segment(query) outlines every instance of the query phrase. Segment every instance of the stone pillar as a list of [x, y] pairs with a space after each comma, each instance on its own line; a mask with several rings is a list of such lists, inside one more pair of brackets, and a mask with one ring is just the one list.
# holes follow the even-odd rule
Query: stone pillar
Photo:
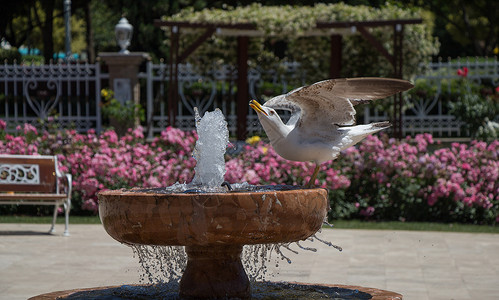
[[124, 54], [113, 52], [106, 52], [102, 53], [99, 53], [99, 57], [108, 67], [110, 88], [114, 91], [115, 97], [120, 103], [124, 103], [127, 101], [132, 101], [135, 103], [139, 103], [140, 99], [140, 88], [138, 80], [139, 65], [145, 60], [149, 60], [150, 56], [146, 53], [142, 52], [132, 52], [128, 54]]
[[[99, 59], [103, 61], [108, 66], [109, 78], [109, 88], [113, 90], [115, 98], [122, 104], [128, 101], [131, 101], [136, 104], [140, 104], [140, 85], [138, 79], [139, 67], [144, 60], [150, 60], [150, 56], [146, 53], [142, 52], [131, 52], [127, 54], [112, 52], [105, 52], [103, 53], [99, 53]], [[136, 119], [134, 123], [136, 127], [140, 124], [140, 120]], [[119, 132], [118, 128], [114, 128]]]

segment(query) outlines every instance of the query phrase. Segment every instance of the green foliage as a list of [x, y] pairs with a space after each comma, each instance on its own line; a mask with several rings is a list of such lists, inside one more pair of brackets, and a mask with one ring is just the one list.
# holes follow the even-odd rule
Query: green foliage
[[119, 14], [108, 8], [103, 1], [92, 1], [90, 5], [91, 5], [91, 14], [93, 30], [93, 36], [96, 47], [96, 52], [113, 51], [118, 51], [119, 47], [117, 45], [115, 40], [114, 27], [119, 20]]
[[114, 92], [108, 89], [104, 89], [100, 92], [104, 100], [101, 107], [103, 116], [108, 118], [110, 121], [112, 126], [116, 127], [120, 127], [126, 129], [130, 128], [134, 128], [136, 120], [145, 121], [145, 111], [142, 106], [131, 101], [127, 101], [123, 104], [114, 98]]
[[17, 63], [20, 63], [21, 59], [21, 54], [19, 53], [17, 48], [12, 47], [11, 49], [1, 49], [0, 47], [0, 63], [4, 63], [5, 61], [10, 64], [14, 63], [14, 61], [17, 61]]
[[457, 117], [457, 119], [463, 121], [464, 123], [463, 127], [470, 132], [472, 137], [476, 139], [487, 140], [491, 141], [499, 138], [499, 124], [495, 120], [499, 114], [499, 95], [483, 97], [478, 94], [472, 93], [468, 93], [459, 97], [457, 102], [451, 103], [451, 113]]
[[[463, 132], [468, 132], [473, 139], [491, 141], [499, 137], [499, 126], [497, 118], [499, 114], [499, 91], [495, 90], [491, 82], [483, 82], [480, 84], [464, 77], [457, 78], [445, 78], [439, 79], [438, 85], [435, 80], [420, 78], [414, 81], [415, 87], [406, 93], [407, 101], [404, 103], [414, 103], [432, 101], [437, 97], [441, 104], [443, 112], [453, 115], [459, 120], [463, 122]], [[444, 69], [440, 71], [448, 77], [449, 71]], [[434, 105], [433, 110], [438, 108]], [[438, 74], [432, 74], [438, 77]]]
[[[81, 53], [86, 47], [85, 34], [86, 36], [85, 21], [72, 14], [70, 21], [71, 31], [71, 51], [74, 53]], [[65, 52], [65, 27], [64, 20], [61, 16], [61, 18], [54, 18], [54, 27], [53, 36], [54, 50], [55, 52], [60, 51]], [[62, 15], [62, 11], [55, 10], [56, 15]]]
[[44, 63], [44, 57], [40, 55], [26, 55], [22, 56], [22, 61], [27, 64], [40, 65]]
[[[421, 10], [403, 9], [393, 5], [388, 5], [377, 8], [365, 6], [351, 6], [341, 3], [337, 4], [317, 4], [313, 6], [263, 6], [259, 4], [253, 4], [249, 6], [223, 9], [207, 9], [200, 11], [185, 9], [171, 17], [165, 17], [166, 20], [199, 22], [228, 23], [254, 23], [263, 37], [253, 37], [249, 45], [250, 66], [260, 66], [268, 69], [275, 68], [279, 61], [291, 60], [300, 62], [310, 81], [320, 80], [328, 77], [330, 42], [329, 36], [323, 32], [324, 37], [311, 34], [312, 30], [317, 33], [316, 22], [325, 21], [357, 21], [420, 18], [422, 14]], [[342, 76], [346, 77], [359, 76], [390, 76], [394, 72], [390, 63], [363, 38], [357, 34], [343, 36], [343, 62], [349, 62], [343, 65]], [[432, 22], [425, 20], [425, 24], [404, 26], [404, 76], [409, 77], [417, 72], [417, 65], [438, 52], [438, 42], [431, 36]], [[191, 63], [202, 68], [210, 68], [212, 64], [236, 64], [236, 38], [215, 35], [198, 49], [189, 59]], [[392, 53], [392, 27], [377, 27], [370, 32]], [[275, 54], [275, 46], [277, 42], [285, 42], [287, 47], [282, 58]], [[197, 34], [182, 36], [181, 45], [187, 45], [197, 38]]]
[[441, 56], [464, 56], [468, 55], [477, 56], [483, 56], [492, 55], [499, 42], [499, 24], [496, 19], [499, 14], [499, 7], [496, 2], [483, 0], [472, 1], [450, 0], [405, 0], [402, 5], [408, 6], [412, 5], [426, 9], [434, 15], [436, 25], [435, 28], [435, 34], [442, 43]]

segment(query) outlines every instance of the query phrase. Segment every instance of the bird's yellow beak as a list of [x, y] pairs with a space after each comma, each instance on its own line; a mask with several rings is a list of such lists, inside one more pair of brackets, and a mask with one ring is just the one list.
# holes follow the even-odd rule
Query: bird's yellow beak
[[268, 115], [259, 103], [255, 100], [251, 100], [249, 104], [250, 107], [254, 109], [257, 113], [261, 113], [267, 116], [269, 116]]

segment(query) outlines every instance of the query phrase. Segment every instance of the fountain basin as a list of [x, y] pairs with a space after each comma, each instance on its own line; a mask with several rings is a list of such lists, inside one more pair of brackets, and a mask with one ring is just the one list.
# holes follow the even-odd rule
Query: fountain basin
[[290, 242], [306, 239], [320, 229], [325, 219], [328, 208], [327, 190], [323, 189], [299, 189], [291, 190], [221, 193], [161, 193], [150, 190], [134, 189], [107, 191], [99, 193], [99, 212], [102, 223], [108, 234], [119, 242], [130, 244], [181, 246], [207, 246], [259, 244]]
[[207, 193], [165, 193], [158, 189], [141, 189], [106, 191], [99, 193], [99, 215], [107, 233], [117, 241], [127, 244], [133, 244], [167, 246], [184, 246], [188, 257], [187, 265], [180, 282], [179, 295], [184, 299], [194, 298], [199, 299], [232, 298], [249, 299], [251, 295], [249, 281], [241, 262], [242, 245], [253, 244], [287, 243], [306, 239], [320, 229], [328, 211], [328, 198], [326, 189], [300, 189], [292, 188], [288, 190], [253, 190], [249, 192]]
[[[379, 289], [349, 285], [315, 284], [303, 283], [269, 282], [257, 282], [256, 285], [255, 299], [267, 300], [280, 299], [308, 300], [315, 299], [322, 299], [381, 300], [403, 300], [402, 295], [394, 292]], [[43, 300], [66, 299], [76, 300], [89, 299], [111, 299], [115, 300], [134, 299], [152, 299], [177, 300], [180, 298], [167, 287], [156, 286], [152, 285], [124, 285], [122, 286], [115, 286], [70, 290], [47, 293], [30, 298], [29, 300]]]

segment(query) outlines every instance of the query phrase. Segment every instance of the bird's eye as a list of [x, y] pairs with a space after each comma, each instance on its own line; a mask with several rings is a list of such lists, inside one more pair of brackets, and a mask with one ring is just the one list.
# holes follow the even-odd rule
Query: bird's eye
[[272, 115], [275, 115], [275, 112], [274, 111], [270, 111], [271, 116]]

